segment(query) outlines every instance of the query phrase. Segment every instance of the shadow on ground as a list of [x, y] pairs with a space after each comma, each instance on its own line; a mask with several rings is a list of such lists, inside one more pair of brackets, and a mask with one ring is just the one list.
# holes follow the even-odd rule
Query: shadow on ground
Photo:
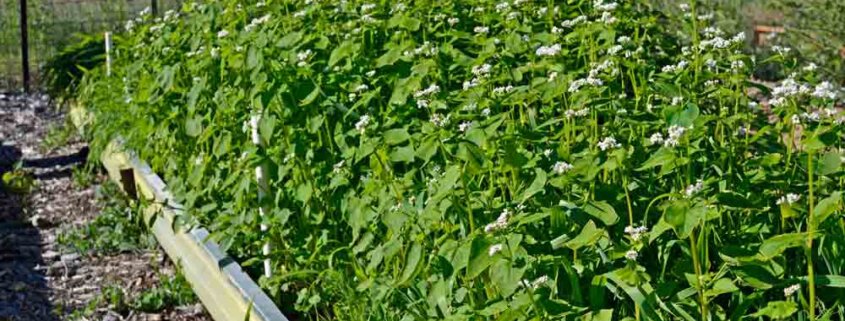
[[[62, 308], [53, 306], [50, 299], [51, 293], [46, 274], [47, 267], [42, 256], [42, 237], [40, 232], [30, 220], [30, 215], [27, 211], [27, 195], [11, 193], [0, 189], [0, 321], [24, 320], [59, 321], [54, 310]], [[65, 166], [84, 162], [87, 155], [87, 148], [74, 154], [48, 158], [28, 160], [24, 159], [22, 163], [25, 169], [37, 169], [36, 179], [47, 179], [69, 176], [72, 172]], [[11, 169], [11, 165], [19, 161], [13, 157], [6, 157], [0, 161], [0, 177], [4, 171]], [[19, 155], [10, 146], [2, 146], [0, 151], [4, 156]]]

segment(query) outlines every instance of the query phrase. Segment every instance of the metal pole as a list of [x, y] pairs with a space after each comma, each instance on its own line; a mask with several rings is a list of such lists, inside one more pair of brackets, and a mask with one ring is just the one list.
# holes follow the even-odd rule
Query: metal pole
[[112, 65], [111, 56], [111, 46], [112, 48], [111, 33], [109, 32], [105, 32], [104, 36], [105, 40], [105, 44], [106, 66], [106, 74], [107, 76], [111, 76], [111, 63]]
[[20, 22], [21, 44], [22, 66], [23, 78], [24, 92], [28, 93], [30, 88], [29, 56], [28, 39], [27, 5], [26, 0], [19, 0], [20, 9]]
[[157, 16], [158, 16], [158, 1], [156, 0], [151, 0], [151, 12], [154, 17]]
[[[258, 185], [259, 214], [262, 220], [269, 210], [264, 204], [269, 189], [267, 176], [268, 172], [267, 164], [263, 163], [255, 167], [256, 178]], [[253, 115], [250, 119], [252, 143], [261, 149], [263, 145], [260, 135], [259, 127], [261, 116], [259, 115]], [[265, 257], [263, 262], [264, 270], [264, 275], [268, 278], [272, 276], [271, 260], [268, 258], [271, 252], [270, 244], [269, 242], [265, 242], [262, 247], [262, 253]], [[266, 233], [269, 227], [265, 224], [261, 222], [260, 227], [263, 237], [267, 238]]]

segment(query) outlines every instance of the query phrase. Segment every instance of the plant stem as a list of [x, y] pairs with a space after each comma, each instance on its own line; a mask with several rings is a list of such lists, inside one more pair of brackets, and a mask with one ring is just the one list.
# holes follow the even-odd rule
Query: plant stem
[[702, 271], [698, 256], [698, 249], [696, 245], [695, 235], [694, 231], [690, 233], [690, 251], [693, 261], [694, 269], [696, 277], [697, 287], [700, 302], [701, 314], [701, 320], [704, 321], [708, 320], [708, 313], [707, 300], [705, 296], [702, 281]]
[[811, 151], [808, 155], [808, 159], [807, 163], [808, 169], [809, 197], [809, 208], [807, 234], [807, 245], [805, 251], [807, 261], [809, 301], [809, 321], [815, 321], [815, 293], [814, 274], [812, 253], [813, 237], [815, 226], [813, 215], [814, 209], [814, 193], [813, 178], [814, 170], [812, 161], [813, 159], [813, 154]]

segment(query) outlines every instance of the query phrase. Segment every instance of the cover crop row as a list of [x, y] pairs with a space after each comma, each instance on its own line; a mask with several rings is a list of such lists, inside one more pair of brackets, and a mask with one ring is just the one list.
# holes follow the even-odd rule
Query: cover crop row
[[[665, 17], [644, 2], [443, 0], [399, 2], [280, 0], [248, 4], [230, 0], [188, 4], [157, 19], [147, 14], [128, 22], [109, 77], [99, 69], [87, 74], [80, 101], [96, 114], [95, 151], [117, 136], [162, 174], [187, 211], [181, 223], [203, 225], [258, 278], [262, 259], [270, 258], [273, 275], [259, 280], [283, 308], [292, 306], [316, 319], [359, 320], [532, 320], [565, 319], [736, 320], [744, 317], [817, 319], [843, 315], [845, 223], [841, 214], [843, 181], [841, 144], [842, 112], [834, 107], [842, 91], [795, 61], [785, 49], [772, 60], [795, 73], [772, 89], [748, 81], [756, 60], [742, 53], [744, 34], [729, 35], [717, 28], [712, 13], [698, 11], [695, 0], [683, 5], [684, 17]], [[262, 165], [270, 183], [260, 199], [254, 169]], [[665, 30], [668, 19], [683, 19], [683, 31]], [[269, 257], [261, 254], [264, 242], [271, 244]]]

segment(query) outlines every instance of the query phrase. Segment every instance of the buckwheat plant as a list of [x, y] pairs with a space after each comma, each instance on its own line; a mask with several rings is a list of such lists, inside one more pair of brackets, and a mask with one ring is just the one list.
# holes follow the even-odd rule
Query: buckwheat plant
[[[638, 1], [537, 1], [505, 0], [371, 1], [273, 0], [257, 5], [228, 1], [191, 2], [167, 22], [141, 17], [116, 50], [111, 77], [98, 69], [87, 74], [79, 101], [96, 115], [92, 157], [118, 137], [165, 178], [174, 197], [185, 209], [180, 225], [209, 227], [213, 237], [253, 275], [281, 307], [292, 307], [306, 318], [348, 320], [658, 320], [821, 319], [843, 314], [845, 224], [842, 215], [841, 89], [795, 63], [789, 52], [764, 62], [782, 64], [792, 75], [772, 89], [750, 80], [757, 62], [742, 52], [745, 35], [719, 31], [712, 12], [700, 12], [695, 0], [684, 4], [682, 15], [667, 16]], [[258, 165], [267, 167], [268, 193], [259, 200], [254, 171]], [[255, 115], [262, 144], [252, 144], [246, 124]], [[261, 277], [262, 260], [271, 259], [273, 276]], [[267, 241], [273, 245], [267, 257], [260, 250]], [[667, 25], [684, 25], [684, 30], [667, 30]]]

